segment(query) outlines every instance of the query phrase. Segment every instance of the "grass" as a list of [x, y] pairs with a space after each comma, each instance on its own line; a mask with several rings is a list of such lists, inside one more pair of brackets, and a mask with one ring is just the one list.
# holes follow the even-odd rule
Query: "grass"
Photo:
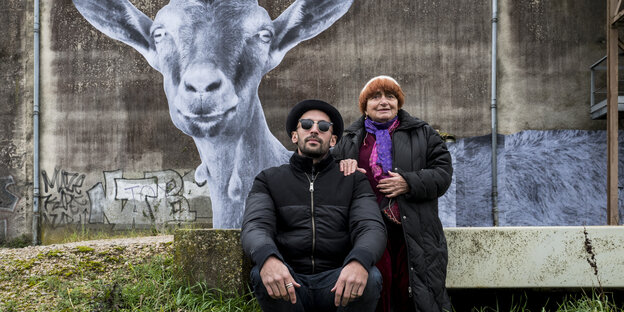
[[624, 308], [618, 307], [613, 297], [606, 294], [602, 295], [596, 292], [592, 292], [591, 296], [585, 294], [579, 298], [571, 298], [565, 301], [558, 307], [557, 312], [582, 312], [586, 311], [591, 312], [619, 312], [624, 311]]
[[117, 230], [113, 231], [109, 230], [96, 230], [90, 229], [84, 226], [81, 226], [63, 235], [61, 241], [55, 242], [60, 244], [93, 240], [140, 237], [146, 236], [163, 235], [173, 235], [176, 229], [194, 229], [205, 228], [205, 225], [189, 224], [182, 224], [184, 225], [177, 226], [173, 225], [156, 228], [155, 227], [139, 229]]
[[[46, 240], [43, 245], [52, 244], [61, 244], [86, 241], [120, 238], [128, 238], [161, 235], [173, 235], [176, 229], [198, 229], [210, 227], [210, 224], [192, 224], [172, 225], [146, 228], [119, 230], [91, 229], [83, 225], [80, 225], [72, 228], [68, 228], [66, 232], [62, 232], [60, 237], [55, 236]], [[0, 239], [0, 248], [21, 248], [33, 245], [33, 236], [22, 235], [9, 240]]]
[[[188, 229], [205, 228], [194, 224], [186, 224], [181, 226], [171, 226], [163, 227], [158, 229], [154, 228], [119, 230], [112, 231], [110, 230], [96, 230], [90, 229], [84, 226], [77, 227], [63, 234], [61, 238], [53, 239], [50, 241], [46, 241], [45, 244], [61, 244], [94, 240], [121, 238], [128, 238], [161, 235], [173, 235], [176, 229]], [[33, 240], [32, 236], [22, 235], [9, 240], [0, 239], [0, 248], [21, 248], [33, 245]]]
[[99, 230], [91, 230], [87, 228], [83, 227], [72, 231], [63, 237], [63, 239], [58, 243], [62, 244], [67, 243], [95, 240], [109, 239], [118, 238], [127, 238], [149, 236], [157, 235], [159, 234], [173, 234], [173, 231], [170, 233], [167, 230], [165, 233], [157, 231], [153, 229], [147, 229], [139, 230], [135, 229], [124, 231], [115, 232]]
[[[54, 293], [59, 300], [53, 305], [43, 305], [38, 307], [38, 311], [190, 311], [238, 311], [242, 312], [255, 311], [260, 311], [258, 304], [250, 294], [243, 296], [229, 296], [221, 291], [207, 288], [204, 284], [200, 283], [191, 285], [184, 282], [176, 277], [178, 268], [174, 265], [172, 256], [156, 256], [144, 264], [134, 266], [130, 265], [113, 273], [111, 280], [102, 280], [98, 278], [96, 270], [88, 263], [89, 273], [82, 273], [82, 278], [91, 282], [80, 284], [55, 276], [49, 276], [33, 282], [39, 284], [47, 292]], [[16, 311], [17, 302], [10, 301], [0, 306], [0, 311]]]
[[514, 295], [499, 302], [498, 298], [495, 299], [496, 303], [491, 306], [477, 306], [467, 309], [465, 306], [460, 309], [453, 311], [458, 312], [468, 310], [471, 312], [500, 312], [504, 311], [515, 312], [623, 312], [624, 310], [614, 299], [612, 295], [606, 293], [602, 294], [597, 290], [593, 290], [590, 295], [582, 291], [580, 294], [566, 295], [554, 295], [550, 298], [547, 294], [544, 298], [539, 299], [540, 304], [529, 304], [530, 299], [535, 299], [542, 296], [528, 295], [525, 293], [520, 296]]
[[[38, 287], [57, 298], [53, 304], [39, 304], [31, 311], [161, 311], [166, 312], [193, 311], [238, 311], [243, 312], [260, 311], [259, 305], [251, 294], [240, 296], [231, 296], [219, 290], [209, 289], [203, 283], [189, 284], [178, 278], [178, 268], [173, 261], [173, 255], [156, 256], [139, 265], [127, 264], [103, 280], [100, 272], [106, 263], [119, 263], [125, 259], [113, 253], [123, 251], [125, 247], [115, 247], [111, 254], [100, 254], [101, 261], [85, 260], [78, 262], [70, 269], [61, 269], [42, 276], [30, 276], [25, 282], [31, 287]], [[589, 294], [583, 293], [574, 295], [558, 296], [513, 293], [509, 298], [495, 294], [485, 294], [494, 298], [494, 303], [482, 305], [474, 304], [474, 295], [468, 294], [469, 301], [460, 307], [454, 299], [455, 312], [500, 312], [624, 312], [623, 308], [619, 307], [612, 295], [594, 291]], [[66, 237], [65, 242], [74, 242], [97, 239], [106, 239], [118, 237], [134, 237], [152, 235], [152, 231], [139, 231], [125, 232], [119, 235], [103, 232], [80, 230]], [[23, 311], [21, 299], [9, 299], [0, 304], [0, 312]], [[28, 261], [17, 261], [13, 264], [17, 275], [33, 266], [35, 259]], [[82, 254], [93, 254], [93, 248], [78, 245], [72, 252]], [[39, 256], [59, 259], [64, 253], [55, 249]], [[22, 247], [30, 242], [26, 237], [5, 247]], [[0, 275], [0, 279], [11, 279], [16, 277]]]
[[[114, 232], [99, 230], [90, 230], [84, 227], [70, 232], [59, 241], [55, 241], [51, 242], [60, 244], [85, 241], [106, 239], [151, 236], [159, 234], [173, 234], [173, 230], [169, 230], [163, 233], [152, 230], [133, 230]], [[25, 235], [23, 235], [10, 240], [0, 240], [0, 248], [22, 248], [32, 245], [32, 238]]]
[[29, 237], [25, 235], [22, 235], [10, 240], [0, 240], [0, 248], [4, 247], [5, 248], [21, 248], [26, 247], [32, 244], [32, 237]]
[[[144, 264], [127, 266], [114, 273], [111, 279], [105, 281], [98, 279], [96, 274], [85, 274], [84, 278], [93, 279], [89, 283], [78, 285], [54, 276], [50, 276], [36, 282], [42, 284], [46, 291], [53, 292], [61, 299], [53, 306], [41, 306], [38, 311], [95, 311], [99, 312], [110, 311], [213, 311], [217, 312], [236, 311], [244, 312], [261, 311], [252, 295], [236, 296], [229, 296], [221, 291], [207, 288], [203, 283], [188, 284], [177, 278], [179, 269], [175, 266], [172, 255], [156, 256]], [[504, 308], [498, 305], [472, 308], [470, 312], [496, 312], [500, 311], [519, 312], [542, 312], [546, 311], [561, 312], [623, 312], [608, 295], [603, 296], [593, 291], [591, 295], [583, 294], [578, 297], [573, 296], [567, 297], [553, 309], [544, 308], [531, 310], [527, 306], [528, 299], [526, 294], [511, 300], [511, 305]], [[0, 307], [0, 311], [14, 311], [15, 302], [9, 302]]]

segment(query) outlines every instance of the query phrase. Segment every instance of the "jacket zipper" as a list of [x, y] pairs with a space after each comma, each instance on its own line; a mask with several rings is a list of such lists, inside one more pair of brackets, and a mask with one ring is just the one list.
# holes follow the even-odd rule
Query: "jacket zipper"
[[316, 232], [315, 228], [314, 205], [314, 182], [318, 174], [314, 175], [314, 170], [312, 170], [312, 175], [313, 175], [312, 179], [305, 173], [306, 177], [308, 180], [310, 184], [309, 188], [311, 201], [311, 214], [312, 236], [312, 252], [311, 256], [312, 272], [315, 273], [315, 261], [314, 257], [315, 249], [315, 236]]

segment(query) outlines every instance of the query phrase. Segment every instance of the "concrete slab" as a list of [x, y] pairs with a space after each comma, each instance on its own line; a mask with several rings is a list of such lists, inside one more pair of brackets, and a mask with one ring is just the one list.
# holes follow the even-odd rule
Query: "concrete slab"
[[174, 232], [174, 245], [175, 261], [181, 268], [180, 273], [181, 277], [192, 282], [204, 282], [208, 288], [221, 290], [225, 294], [235, 294], [239, 295], [248, 293], [249, 273], [251, 268], [251, 264], [248, 258], [244, 256], [240, 242], [240, 229], [229, 230], [211, 229], [195, 229], [185, 230], [181, 229]]
[[576, 226], [574, 227], [527, 227], [445, 228], [449, 251], [449, 259], [447, 281], [447, 288], [553, 288], [606, 287], [624, 287], [624, 226], [594, 226], [588, 227]]
[[[574, 227], [499, 227], [445, 228], [445, 234], [448, 242], [449, 256], [448, 271], [446, 285], [450, 289], [481, 288], [584, 288], [600, 287], [609, 288], [624, 288], [624, 226], [594, 226], [588, 227], [576, 226]], [[239, 229], [227, 230], [196, 229], [176, 231], [174, 241], [176, 260], [181, 267], [185, 277], [193, 281], [204, 281], [211, 287], [219, 288], [228, 292], [245, 292], [251, 265], [242, 252]]]

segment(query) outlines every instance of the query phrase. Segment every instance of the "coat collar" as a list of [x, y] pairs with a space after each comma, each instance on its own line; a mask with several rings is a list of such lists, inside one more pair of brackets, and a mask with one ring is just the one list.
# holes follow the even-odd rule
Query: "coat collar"
[[330, 152], [329, 154], [318, 163], [314, 165], [312, 158], [299, 155], [296, 150], [290, 158], [290, 165], [296, 169], [303, 172], [308, 173], [316, 173], [320, 172], [324, 170], [334, 163], [334, 159]]

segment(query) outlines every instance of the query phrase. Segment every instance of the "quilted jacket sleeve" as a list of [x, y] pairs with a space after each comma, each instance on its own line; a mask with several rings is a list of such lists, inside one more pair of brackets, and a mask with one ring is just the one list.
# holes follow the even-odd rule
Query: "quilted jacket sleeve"
[[353, 247], [351, 251], [345, 259], [343, 266], [353, 260], [357, 261], [361, 264], [368, 270], [380, 259], [384, 251], [386, 244], [386, 234], [385, 227], [375, 196], [365, 175], [359, 172], [354, 173], [355, 184], [350, 211], [349, 219], [351, 240]]
[[245, 254], [249, 256], [256, 265], [263, 265], [266, 260], [269, 256], [273, 255], [283, 261], [283, 258], [279, 252], [274, 240], [276, 231], [276, 212], [274, 204], [266, 184], [265, 173], [263, 170], [255, 179], [247, 199], [243, 220], [241, 237], [242, 245]]
[[354, 155], [349, 155], [350, 149], [351, 151], [349, 139], [347, 137], [343, 137], [335, 146], [330, 149], [330, 152], [336, 161], [338, 162], [345, 159], [351, 158], [355, 159]]
[[452, 176], [453, 170], [451, 156], [445, 144], [432, 127], [424, 126], [424, 138], [418, 138], [426, 140], [426, 151], [422, 151], [426, 154], [426, 163], [425, 168], [417, 171], [407, 171], [397, 170], [403, 177], [409, 185], [409, 191], [406, 195], [406, 199], [412, 201], [418, 201], [433, 200], [443, 195], [449, 187], [452, 181]]

